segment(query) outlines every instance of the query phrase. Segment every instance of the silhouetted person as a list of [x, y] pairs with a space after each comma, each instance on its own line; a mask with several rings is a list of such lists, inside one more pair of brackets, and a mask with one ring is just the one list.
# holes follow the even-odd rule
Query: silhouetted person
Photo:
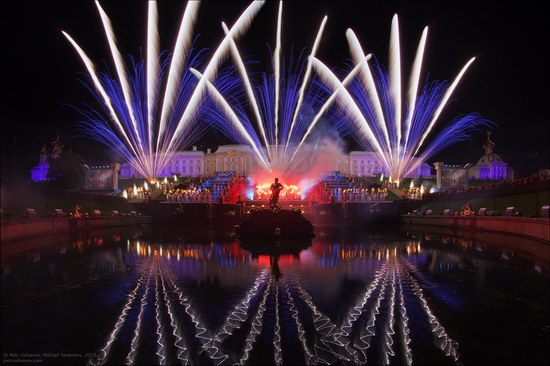
[[279, 183], [278, 178], [275, 178], [275, 182], [270, 186], [270, 190], [272, 191], [269, 201], [270, 205], [270, 208], [274, 209], [277, 208], [281, 208], [281, 207], [278, 201], [279, 201], [279, 197], [280, 193], [283, 189], [283, 184]]

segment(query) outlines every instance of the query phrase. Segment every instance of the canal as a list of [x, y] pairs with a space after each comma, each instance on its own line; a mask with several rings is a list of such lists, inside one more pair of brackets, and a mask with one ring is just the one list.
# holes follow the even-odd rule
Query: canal
[[502, 247], [446, 235], [392, 231], [360, 233], [316, 230], [316, 237], [301, 250], [288, 250], [284, 244], [261, 245], [252, 251], [244, 250], [235, 239], [225, 233], [151, 228], [131, 228], [75, 234], [58, 240], [47, 238], [3, 246], [1, 288], [2, 348], [4, 363], [177, 365], [256, 364], [292, 365], [301, 364], [427, 364], [442, 365], [465, 364], [547, 364], [549, 360], [550, 322], [549, 316], [550, 286], [548, 267], [545, 263]]

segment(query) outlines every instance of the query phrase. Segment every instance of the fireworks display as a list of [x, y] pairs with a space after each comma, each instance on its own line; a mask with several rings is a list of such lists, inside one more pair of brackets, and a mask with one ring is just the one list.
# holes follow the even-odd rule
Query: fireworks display
[[[198, 123], [198, 114], [204, 101], [205, 82], [199, 81], [190, 73], [189, 68], [199, 68], [204, 52], [192, 50], [192, 36], [200, 1], [190, 1], [185, 10], [172, 57], [163, 57], [159, 50], [158, 15], [156, 2], [150, 0], [148, 7], [147, 42], [145, 60], [137, 63], [133, 62], [131, 66], [125, 65], [123, 58], [117, 46], [111, 21], [98, 2], [96, 3], [103, 25], [116, 71], [116, 79], [108, 73], [97, 73], [91, 60], [69, 34], [62, 32], [76, 50], [84, 63], [90, 77], [89, 89], [104, 108], [102, 110], [82, 111], [86, 118], [84, 128], [88, 135], [104, 143], [118, 153], [142, 176], [154, 181], [163, 171], [173, 153], [188, 146], [206, 130], [206, 124]], [[243, 12], [213, 55], [204, 72], [211, 79], [217, 75], [219, 65], [227, 53], [230, 40], [238, 39], [247, 29], [263, 4], [263, 1], [255, 1]], [[215, 83], [218, 88], [225, 91], [232, 86], [231, 80], [222, 74]], [[128, 70], [133, 70], [132, 74], [128, 76]]]
[[[355, 66], [342, 81], [316, 57], [327, 19], [325, 15], [317, 32], [309, 57], [283, 63], [281, 40], [283, 1], [278, 6], [275, 46], [272, 57], [272, 73], [263, 72], [258, 80], [251, 78], [235, 42], [247, 29], [263, 3], [254, 1], [231, 28], [222, 23], [225, 36], [205, 67], [199, 72], [205, 51], [194, 51], [191, 46], [191, 37], [198, 10], [198, 2], [190, 2], [185, 11], [172, 58], [163, 58], [159, 51], [157, 6], [155, 2], [148, 3], [147, 48], [146, 59], [127, 68], [117, 47], [111, 22], [100, 5], [96, 2], [105, 31], [116, 71], [116, 79], [108, 73], [96, 73], [92, 62], [74, 40], [64, 32], [83, 60], [90, 76], [89, 88], [104, 107], [103, 111], [85, 111], [85, 130], [93, 137], [113, 148], [140, 174], [152, 181], [164, 173], [173, 153], [189, 145], [213, 125], [233, 140], [251, 147], [263, 175], [282, 175], [288, 184], [297, 184], [306, 191], [297, 178], [289, 179], [296, 170], [308, 178], [308, 184], [319, 179], [318, 169], [311, 174], [303, 174], [305, 166], [313, 166], [322, 154], [318, 138], [311, 144], [304, 143], [322, 118], [339, 131], [350, 132], [367, 149], [374, 149], [394, 182], [398, 182], [436, 153], [456, 142], [468, 139], [473, 129], [489, 123], [477, 114], [470, 114], [456, 118], [434, 137], [434, 127], [460, 81], [475, 58], [469, 60], [451, 83], [434, 81], [420, 88], [420, 79], [428, 31], [427, 26], [423, 31], [413, 63], [407, 90], [402, 88], [401, 59], [398, 19], [395, 15], [391, 26], [389, 72], [376, 63], [369, 62], [371, 55], [366, 55], [353, 31], [349, 29], [346, 34]], [[230, 53], [234, 65], [218, 70]], [[134, 70], [128, 77], [127, 70]]]
[[[298, 66], [294, 67], [292, 58], [285, 70], [282, 70], [281, 43], [283, 2], [281, 0], [279, 7], [276, 31], [276, 44], [273, 54], [272, 73], [262, 73], [260, 81], [254, 83], [251, 79], [235, 42], [231, 39], [230, 51], [236, 67], [242, 80], [242, 84], [246, 97], [246, 102], [237, 100], [231, 95], [226, 95], [209, 82], [208, 92], [220, 107], [216, 110], [209, 110], [209, 120], [234, 140], [251, 146], [262, 168], [267, 171], [287, 172], [298, 166], [300, 162], [294, 159], [296, 151], [299, 145], [311, 131], [310, 126], [316, 111], [320, 111], [330, 95], [328, 90], [316, 80], [312, 78], [312, 66], [311, 59], [297, 62]], [[319, 46], [327, 20], [325, 16], [316, 35], [310, 57], [315, 56]], [[195, 75], [203, 81], [206, 77], [195, 70]], [[224, 30], [228, 36], [228, 28], [224, 25]], [[249, 107], [250, 113], [245, 110]]]
[[402, 90], [401, 59], [398, 19], [396, 14], [392, 21], [390, 41], [389, 69], [388, 73], [380, 65], [369, 66], [363, 50], [353, 31], [349, 28], [346, 33], [352, 57], [356, 66], [342, 82], [325, 64], [313, 57], [312, 65], [323, 81], [334, 93], [331, 98], [337, 99], [341, 108], [349, 118], [349, 123], [355, 137], [365, 148], [369, 147], [378, 153], [394, 181], [398, 182], [430, 157], [452, 144], [468, 139], [472, 131], [481, 126], [490, 123], [476, 114], [470, 114], [456, 118], [445, 128], [426, 146], [428, 137], [432, 136], [433, 128], [466, 71], [475, 59], [470, 59], [460, 71], [452, 83], [442, 82], [432, 82], [424, 87], [419, 95], [420, 76], [428, 30], [427, 26], [422, 33], [413, 65], [407, 91]]

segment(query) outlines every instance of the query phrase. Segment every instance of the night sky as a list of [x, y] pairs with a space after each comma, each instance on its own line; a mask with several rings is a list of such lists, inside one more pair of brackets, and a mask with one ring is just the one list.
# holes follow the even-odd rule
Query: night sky
[[[350, 57], [345, 35], [347, 27], [354, 30], [366, 52], [374, 54], [383, 65], [387, 65], [391, 19], [396, 12], [399, 16], [404, 80], [408, 80], [409, 72], [424, 25], [430, 26], [422, 78], [451, 80], [471, 57], [478, 57], [453, 95], [455, 99], [438, 121], [441, 127], [458, 115], [477, 112], [498, 125], [494, 130], [495, 152], [512, 165], [519, 177], [549, 166], [549, 68], [550, 62], [548, 42], [550, 33], [544, 2], [520, 2], [368, 1], [287, 1], [283, 10], [283, 55], [288, 56], [292, 46], [298, 51], [307, 46], [308, 54], [324, 14], [329, 17], [317, 56], [330, 67], [341, 71]], [[50, 146], [58, 130], [65, 145], [92, 163], [107, 162], [115, 158], [104, 146], [77, 135], [76, 123], [82, 116], [72, 107], [94, 102], [81, 82], [84, 65], [60, 30], [65, 30], [80, 44], [94, 62], [98, 71], [113, 67], [100, 18], [93, 2], [75, 1], [11, 1], [3, 4], [1, 15], [2, 37], [1, 175], [4, 182], [15, 175], [28, 177], [28, 170], [36, 163], [43, 143]], [[145, 45], [147, 6], [145, 2], [101, 1], [102, 6], [112, 21], [121, 54], [138, 56]], [[262, 62], [257, 71], [271, 71], [269, 45], [274, 49], [278, 2], [266, 3], [248, 31], [238, 42], [242, 56]], [[223, 37], [221, 21], [232, 24], [249, 3], [237, 1], [202, 1], [195, 30], [197, 48], [216, 48]], [[161, 50], [172, 50], [186, 2], [159, 2]], [[452, 164], [475, 162], [483, 153], [484, 132], [479, 132], [472, 141], [455, 145], [432, 159]], [[231, 142], [213, 131], [196, 143], [203, 149]], [[350, 140], [348, 148], [360, 149]]]

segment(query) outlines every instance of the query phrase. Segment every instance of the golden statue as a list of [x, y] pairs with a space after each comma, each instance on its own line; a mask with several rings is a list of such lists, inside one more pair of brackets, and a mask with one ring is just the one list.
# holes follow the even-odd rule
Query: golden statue
[[40, 163], [46, 163], [47, 161], [47, 156], [48, 152], [45, 144], [44, 143], [42, 150], [41, 148]]
[[487, 130], [487, 139], [483, 146], [486, 152], [486, 154], [491, 154], [493, 153], [493, 149], [495, 145], [496, 144], [492, 141], [490, 135], [491, 137], [492, 132], [489, 130]]
[[60, 141], [60, 136], [58, 131], [56, 139], [52, 142], [53, 149], [52, 147], [52, 157], [55, 158], [59, 158], [64, 146], [62, 145]]

